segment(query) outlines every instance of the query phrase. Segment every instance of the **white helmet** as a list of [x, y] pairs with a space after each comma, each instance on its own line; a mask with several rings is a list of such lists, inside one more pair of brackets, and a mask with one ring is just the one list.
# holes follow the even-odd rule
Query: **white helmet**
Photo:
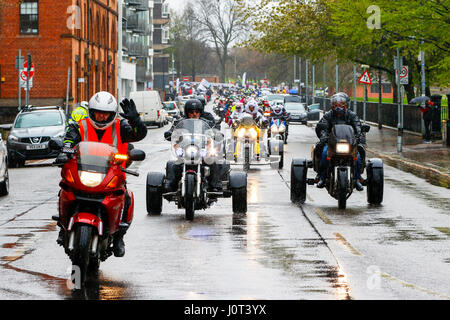
[[82, 107], [87, 110], [88, 110], [89, 104], [87, 101], [83, 101], [80, 103], [80, 107]]
[[[258, 111], [258, 103], [257, 105], [256, 101], [252, 100], [248, 102], [246, 106], [246, 112], [252, 114], [256, 114]], [[253, 107], [253, 110], [250, 110], [251, 107]]]
[[[118, 112], [118, 105], [115, 98], [112, 94], [102, 91], [97, 93], [90, 99], [88, 107], [89, 107], [89, 118], [92, 125], [97, 129], [104, 130], [108, 128], [113, 123], [117, 116]], [[95, 118], [94, 111], [108, 112], [110, 114], [106, 121], [96, 121]]]

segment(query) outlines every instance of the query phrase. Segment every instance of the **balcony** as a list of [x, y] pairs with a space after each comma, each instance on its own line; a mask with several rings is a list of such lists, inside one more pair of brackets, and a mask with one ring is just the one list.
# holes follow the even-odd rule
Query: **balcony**
[[130, 42], [128, 48], [128, 54], [129, 56], [140, 57], [148, 57], [149, 55], [149, 46], [144, 44], [140, 42]]
[[144, 18], [137, 14], [133, 14], [128, 17], [127, 26], [127, 30], [129, 30], [135, 33], [143, 35], [150, 35], [150, 26], [146, 21]]
[[128, 51], [129, 45], [131, 41], [130, 36], [128, 33], [124, 32], [122, 34], [122, 50], [124, 51]]
[[136, 11], [148, 11], [149, 9], [149, 1], [147, 0], [128, 0], [128, 5], [134, 7]]
[[130, 16], [130, 10], [124, 3], [122, 6], [122, 19], [123, 21], [127, 21], [129, 16]]

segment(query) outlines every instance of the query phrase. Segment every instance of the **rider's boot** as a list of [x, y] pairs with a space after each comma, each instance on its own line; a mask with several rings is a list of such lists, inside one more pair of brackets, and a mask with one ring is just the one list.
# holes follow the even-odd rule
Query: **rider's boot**
[[122, 222], [119, 227], [119, 230], [114, 234], [113, 247], [113, 252], [115, 257], [123, 257], [125, 254], [125, 245], [123, 239], [123, 237], [127, 231], [129, 227], [129, 225], [125, 223]]

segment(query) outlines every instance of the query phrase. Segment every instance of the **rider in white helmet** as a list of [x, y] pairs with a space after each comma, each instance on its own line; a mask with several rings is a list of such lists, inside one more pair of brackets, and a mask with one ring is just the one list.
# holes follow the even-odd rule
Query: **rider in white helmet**
[[[95, 94], [90, 100], [88, 106], [88, 119], [83, 119], [77, 122], [70, 123], [64, 138], [64, 145], [70, 149], [82, 141], [91, 141], [111, 144], [115, 145], [120, 153], [127, 153], [131, 146], [128, 142], [134, 142], [142, 140], [147, 135], [147, 128], [143, 123], [140, 118], [133, 100], [124, 99], [120, 104], [124, 112], [119, 114], [125, 119], [121, 120], [117, 118], [119, 111], [117, 102], [114, 96], [107, 92], [102, 91]], [[123, 211], [120, 230], [115, 235], [113, 245], [113, 252], [116, 257], [122, 257], [125, 253], [125, 246], [123, 241], [123, 237], [131, 223], [132, 217], [128, 217], [128, 208], [130, 203], [129, 199], [126, 199]], [[57, 157], [57, 162], [64, 163], [67, 159], [67, 155], [62, 153]], [[64, 229], [61, 228], [59, 236], [57, 240], [58, 244], [62, 244], [64, 237]], [[128, 192], [125, 192], [125, 198], [129, 197]]]

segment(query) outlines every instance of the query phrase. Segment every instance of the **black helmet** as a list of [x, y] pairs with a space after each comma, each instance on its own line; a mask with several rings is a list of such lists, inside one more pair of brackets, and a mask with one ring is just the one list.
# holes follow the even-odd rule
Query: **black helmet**
[[204, 110], [204, 107], [200, 100], [196, 99], [191, 99], [187, 101], [184, 106], [184, 111], [185, 115], [187, 115], [194, 110], [198, 110], [202, 114]]
[[202, 96], [195, 96], [195, 99], [199, 100], [202, 104], [203, 106], [204, 108], [206, 104], [206, 99]]

